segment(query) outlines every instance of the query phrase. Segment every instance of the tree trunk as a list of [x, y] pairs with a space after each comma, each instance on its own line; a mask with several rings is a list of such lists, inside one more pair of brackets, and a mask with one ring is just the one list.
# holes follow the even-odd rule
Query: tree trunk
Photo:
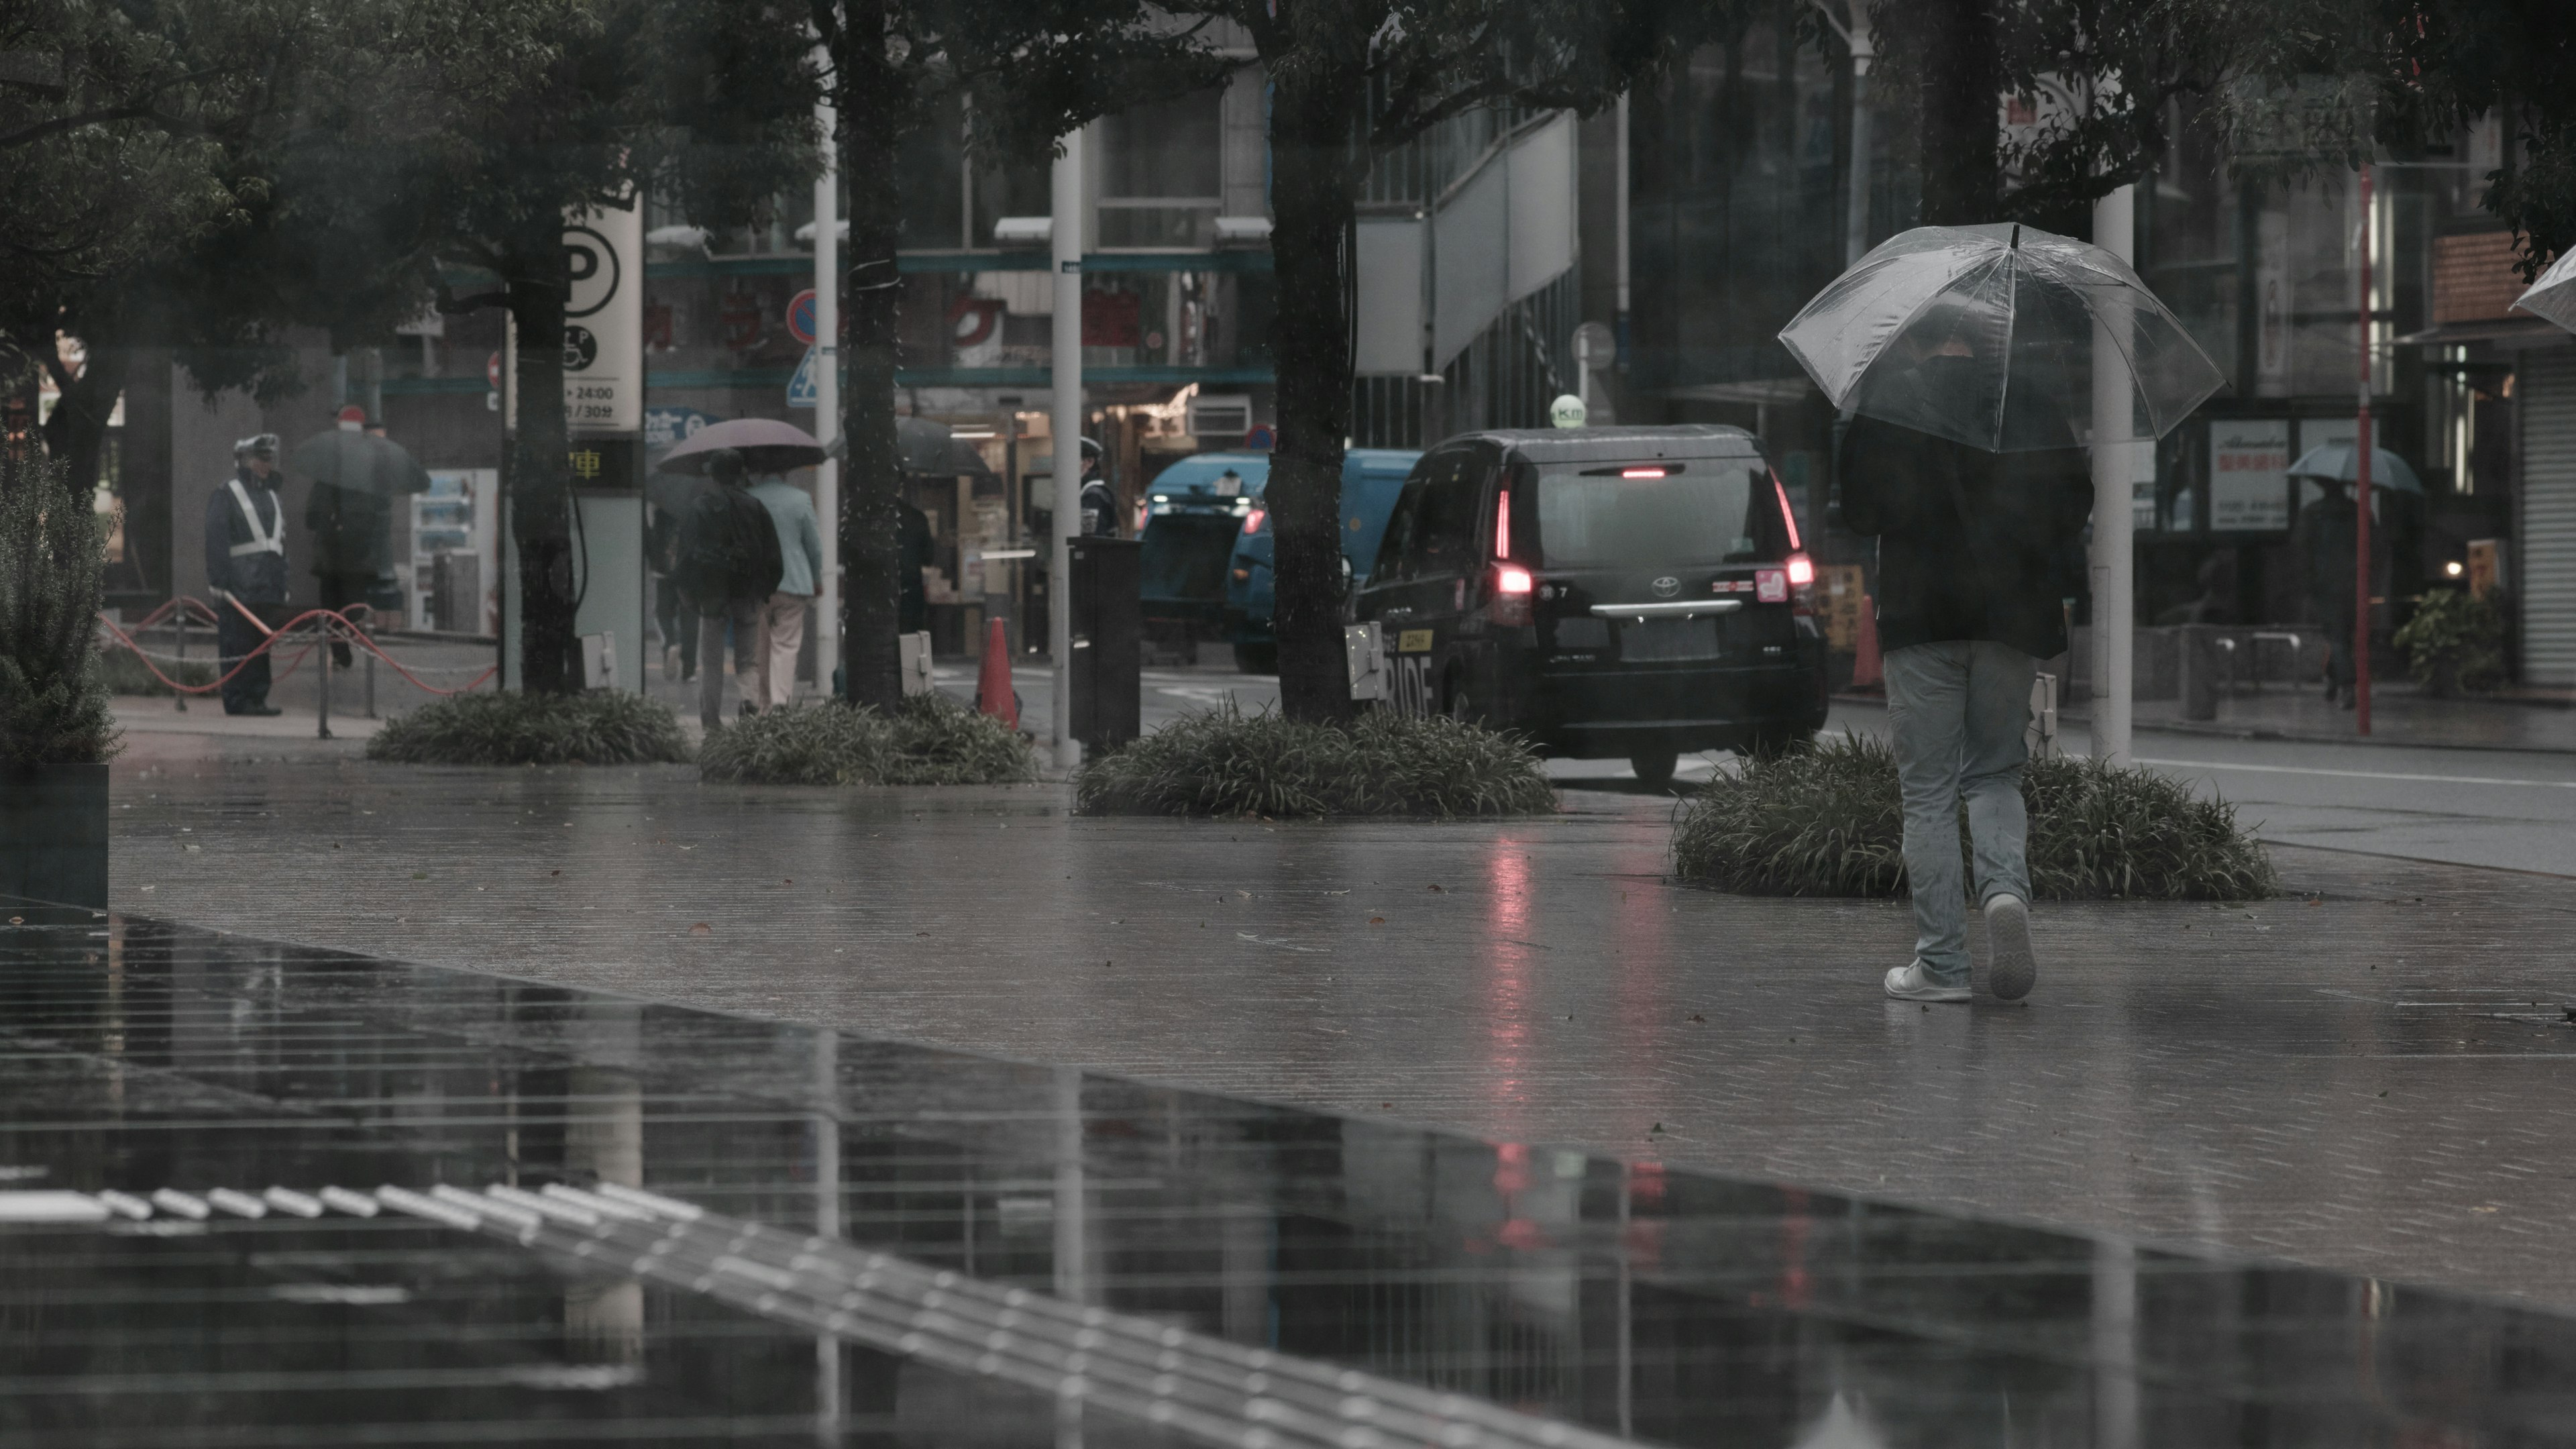
[[1278, 439], [1265, 494], [1275, 540], [1275, 611], [1280, 697], [1284, 716], [1300, 722], [1338, 722], [1352, 715], [1341, 634], [1344, 590], [1339, 531], [1340, 490], [1353, 387], [1347, 291], [1354, 186], [1364, 162], [1355, 139], [1365, 83], [1360, 68], [1323, 65], [1272, 72], [1272, 245], [1278, 297], [1271, 339], [1277, 370]]
[[1920, 6], [1911, 23], [1920, 37], [1922, 198], [1920, 220], [1924, 225], [1968, 225], [1997, 221], [2000, 190], [2000, 118], [2002, 74], [1997, 28], [1986, 0], [1910, 0]]
[[66, 378], [59, 368], [49, 367], [62, 393], [43, 428], [47, 454], [65, 465], [65, 484], [75, 499], [86, 504], [101, 476], [106, 433], [116, 404], [126, 385], [132, 359], [130, 350], [102, 337], [82, 339], [88, 348], [85, 369], [78, 378]]
[[899, 493], [901, 478], [895, 411], [899, 292], [895, 259], [901, 232], [900, 150], [911, 96], [905, 77], [887, 61], [885, 0], [852, 0], [834, 57], [842, 175], [847, 178], [849, 234], [842, 306], [848, 324], [840, 427], [848, 448], [842, 466], [839, 548], [844, 570], [841, 634], [846, 697], [854, 704], [893, 708], [901, 699], [898, 636], [900, 609]]
[[530, 693], [574, 693], [582, 687], [575, 641], [576, 585], [568, 463], [569, 435], [563, 403], [563, 350], [568, 283], [559, 231], [522, 237], [504, 253], [510, 312], [516, 327], [515, 360], [516, 421], [507, 474], [511, 532], [518, 553], [520, 594], [520, 683]]

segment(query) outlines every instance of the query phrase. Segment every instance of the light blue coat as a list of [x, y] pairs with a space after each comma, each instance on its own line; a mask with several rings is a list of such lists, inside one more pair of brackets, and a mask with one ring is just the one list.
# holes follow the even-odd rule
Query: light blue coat
[[748, 490], [769, 512], [779, 535], [784, 566], [778, 593], [809, 597], [815, 594], [822, 567], [822, 553], [817, 516], [807, 494], [775, 474], [763, 477]]

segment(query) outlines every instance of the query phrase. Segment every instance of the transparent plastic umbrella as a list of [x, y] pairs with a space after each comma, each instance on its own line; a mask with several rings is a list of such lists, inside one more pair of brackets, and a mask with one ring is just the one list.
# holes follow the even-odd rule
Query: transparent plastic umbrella
[[1836, 407], [1991, 451], [2013, 453], [2094, 443], [2092, 373], [2097, 345], [2107, 344], [2126, 375], [2145, 433], [2160, 437], [2225, 383], [2221, 372], [2129, 266], [2102, 248], [2028, 227], [2001, 224], [1910, 229], [1875, 248], [1811, 300], [1778, 336]]
[[[2287, 476], [2294, 478], [2311, 478], [2347, 484], [2355, 483], [2358, 449], [2351, 444], [2329, 444], [2312, 449], [2289, 466]], [[2420, 494], [2425, 491], [2419, 477], [2403, 459], [2387, 449], [2374, 446], [2372, 450], [2372, 481], [2375, 489]]]
[[2576, 331], [2576, 248], [2561, 254], [2517, 300], [2515, 305], [2570, 331]]

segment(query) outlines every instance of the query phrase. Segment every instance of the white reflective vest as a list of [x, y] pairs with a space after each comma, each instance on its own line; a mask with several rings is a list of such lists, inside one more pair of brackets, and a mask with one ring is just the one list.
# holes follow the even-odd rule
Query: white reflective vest
[[228, 552], [235, 558], [264, 553], [285, 554], [282, 501], [276, 505], [277, 515], [273, 526], [264, 525], [250, 496], [237, 476], [227, 482], [252, 536], [251, 541], [232, 545]]

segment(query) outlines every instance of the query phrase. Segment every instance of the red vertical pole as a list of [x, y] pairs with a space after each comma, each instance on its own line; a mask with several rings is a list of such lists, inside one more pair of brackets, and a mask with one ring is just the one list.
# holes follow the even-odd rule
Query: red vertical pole
[[2371, 733], [2371, 684], [2372, 442], [2371, 409], [2372, 381], [2372, 168], [2366, 160], [2360, 167], [2359, 325], [2358, 418], [2356, 449], [2356, 614], [2354, 647], [2357, 732], [2363, 737]]

